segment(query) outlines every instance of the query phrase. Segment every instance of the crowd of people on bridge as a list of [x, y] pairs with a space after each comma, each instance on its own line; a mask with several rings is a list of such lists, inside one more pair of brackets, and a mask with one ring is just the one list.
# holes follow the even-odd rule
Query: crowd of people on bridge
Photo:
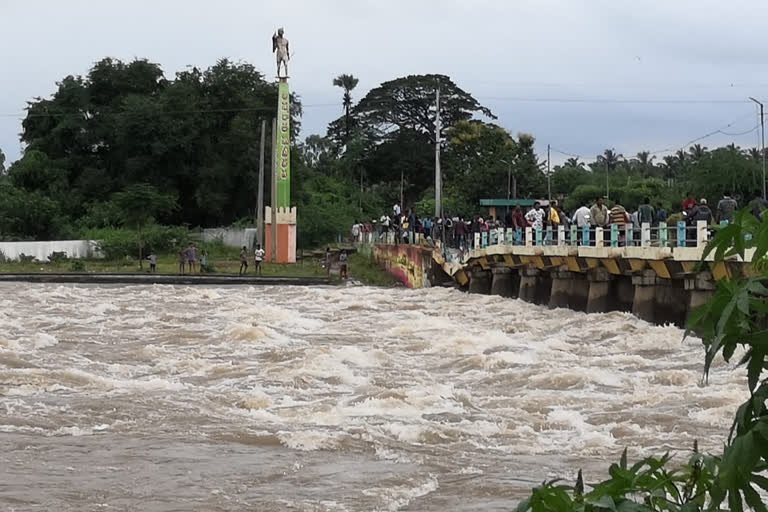
[[[412, 243], [420, 238], [429, 241], [440, 240], [449, 247], [465, 248], [472, 245], [475, 233], [490, 232], [497, 228], [510, 228], [523, 231], [529, 226], [534, 230], [550, 230], [556, 233], [562, 225], [568, 233], [572, 224], [582, 231], [588, 225], [594, 241], [594, 228], [602, 228], [607, 232], [611, 225], [616, 225], [622, 233], [631, 224], [631, 230], [639, 230], [645, 224], [655, 227], [668, 222], [670, 216], [660, 201], [653, 203], [647, 196], [636, 209], [629, 211], [616, 199], [609, 207], [604, 197], [598, 197], [590, 204], [585, 202], [572, 212], [566, 212], [557, 201], [536, 200], [529, 209], [525, 210], [519, 205], [510, 208], [503, 217], [484, 217], [477, 214], [468, 219], [461, 215], [419, 216], [412, 209], [402, 210], [399, 204], [394, 205], [391, 212], [365, 223], [357, 222], [351, 228], [352, 241], [368, 240], [370, 232], [374, 234], [376, 239], [393, 233], [395, 243]], [[732, 222], [740, 204], [727, 192], [712, 209], [705, 198], [697, 199], [691, 193], [687, 193], [681, 204], [678, 218], [684, 222], [687, 228], [694, 229], [699, 221], [705, 221], [708, 225], [724, 222]], [[761, 218], [768, 207], [768, 202], [758, 194], [747, 204], [756, 218]]]

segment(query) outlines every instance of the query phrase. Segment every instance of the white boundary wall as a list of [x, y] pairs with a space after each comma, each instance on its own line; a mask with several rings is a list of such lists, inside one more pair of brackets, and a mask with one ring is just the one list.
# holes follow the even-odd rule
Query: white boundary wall
[[0, 248], [6, 259], [13, 260], [18, 260], [20, 255], [30, 256], [34, 256], [37, 261], [43, 262], [47, 262], [50, 255], [54, 252], [65, 252], [70, 259], [93, 258], [100, 258], [104, 256], [99, 253], [97, 242], [90, 240], [68, 240], [66, 241], [42, 241], [0, 242]]
[[257, 228], [211, 228], [209, 229], [204, 229], [201, 236], [203, 241], [210, 241], [219, 240], [225, 245], [230, 247], [241, 248], [245, 245], [249, 250], [254, 248], [256, 243]]

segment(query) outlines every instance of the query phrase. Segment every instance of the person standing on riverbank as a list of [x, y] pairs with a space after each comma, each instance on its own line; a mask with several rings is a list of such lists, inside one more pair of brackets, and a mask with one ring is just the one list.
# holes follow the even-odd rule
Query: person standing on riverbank
[[151, 273], [157, 272], [156, 271], [156, 267], [157, 257], [155, 253], [155, 251], [150, 251], [150, 255], [146, 258], [149, 260], [149, 269]]
[[264, 250], [261, 248], [260, 244], [257, 244], [254, 254], [254, 258], [255, 264], [254, 272], [259, 275], [262, 275], [262, 264], [265, 254]]
[[346, 250], [342, 250], [339, 256], [340, 278], [344, 279], [348, 279], [347, 259], [347, 255]]
[[240, 253], [240, 266], [239, 275], [242, 275], [247, 272], [248, 268], [248, 252], [246, 246], [243, 246]]
[[179, 269], [179, 273], [183, 275], [185, 273], [186, 261], [186, 250], [182, 247], [178, 252], [177, 256], [178, 258]]
[[188, 247], [186, 250], [186, 257], [190, 274], [194, 273], [197, 259], [197, 250], [194, 243], [190, 242]]

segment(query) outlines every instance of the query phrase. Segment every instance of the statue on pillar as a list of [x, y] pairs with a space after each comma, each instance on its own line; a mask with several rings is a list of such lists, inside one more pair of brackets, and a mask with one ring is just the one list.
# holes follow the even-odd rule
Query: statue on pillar
[[278, 78], [280, 78], [281, 63], [285, 69], [285, 78], [288, 78], [288, 61], [290, 60], [289, 43], [288, 39], [284, 37], [284, 32], [283, 28], [279, 28], [277, 32], [272, 37], [272, 45], [273, 51], [276, 55], [277, 73]]

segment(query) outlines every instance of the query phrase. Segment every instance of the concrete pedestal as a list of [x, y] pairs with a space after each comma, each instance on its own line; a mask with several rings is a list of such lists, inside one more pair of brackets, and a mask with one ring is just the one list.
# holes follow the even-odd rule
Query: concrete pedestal
[[[275, 251], [276, 257], [274, 261], [278, 263], [296, 263], [296, 207], [286, 208], [278, 207], [276, 213], [277, 237]], [[265, 261], [273, 262], [272, 253], [273, 236], [272, 227], [272, 209], [268, 205], [265, 209], [264, 249], [265, 251]], [[249, 259], [253, 258], [252, 247], [249, 251]]]
[[470, 272], [469, 292], [472, 293], [483, 294], [487, 295], [491, 293], [492, 278], [490, 271], [482, 270], [474, 270]]
[[632, 307], [632, 313], [636, 316], [649, 322], [654, 322], [655, 318], [656, 300], [656, 273], [647, 269], [640, 274], [632, 277], [632, 282], [634, 286], [634, 297]]
[[503, 297], [512, 298], [517, 295], [518, 280], [515, 279], [516, 273], [511, 268], [504, 266], [500, 266], [492, 268], [492, 281], [490, 293], [493, 295], [498, 295]]
[[583, 274], [577, 274], [575, 272], [571, 284], [571, 290], [569, 302], [569, 307], [576, 311], [586, 311], [588, 299], [590, 284], [589, 282]]

